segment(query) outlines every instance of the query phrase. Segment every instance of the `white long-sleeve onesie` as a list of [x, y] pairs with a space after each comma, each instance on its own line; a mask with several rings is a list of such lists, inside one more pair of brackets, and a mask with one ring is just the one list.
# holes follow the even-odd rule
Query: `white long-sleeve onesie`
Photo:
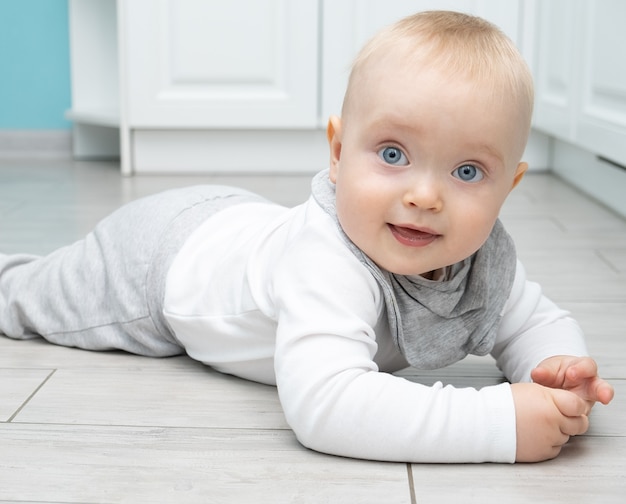
[[[312, 199], [292, 210], [271, 204], [248, 203], [227, 208], [210, 218], [192, 234], [174, 260], [167, 278], [163, 313], [190, 356], [223, 372], [268, 384], [276, 384], [287, 421], [305, 447], [328, 453], [359, 458], [409, 462], [514, 462], [516, 449], [515, 413], [510, 385], [505, 384], [479, 389], [420, 385], [389, 374], [408, 365], [393, 343], [388, 327], [383, 296], [375, 279], [346, 246], [331, 217]], [[492, 354], [510, 381], [528, 381], [530, 370], [543, 359], [556, 354], [586, 355], [586, 350], [578, 324], [542, 295], [538, 285], [526, 281], [524, 269], [519, 265]]]

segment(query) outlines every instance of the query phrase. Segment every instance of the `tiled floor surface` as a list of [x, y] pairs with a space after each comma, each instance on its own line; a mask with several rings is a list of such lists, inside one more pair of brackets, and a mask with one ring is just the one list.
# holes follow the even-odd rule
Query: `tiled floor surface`
[[[546, 294], [574, 313], [587, 333], [590, 350], [598, 360], [602, 374], [614, 384], [617, 397], [610, 406], [594, 408], [589, 433], [568, 443], [559, 459], [532, 465], [412, 465], [351, 460], [315, 453], [300, 446], [286, 424], [274, 388], [221, 375], [184, 357], [158, 360], [117, 353], [95, 353], [53, 346], [41, 341], [16, 342], [0, 336], [0, 502], [59, 503], [213, 503], [339, 503], [624, 503], [626, 486], [626, 222], [549, 174], [531, 174], [511, 196], [503, 212], [503, 220], [515, 239], [530, 277], [543, 283]], [[309, 177], [149, 177], [121, 178], [114, 164], [95, 163], [0, 161], [0, 251], [43, 253], [81, 237], [99, 219], [124, 202], [166, 188], [197, 183], [228, 183], [250, 188], [287, 205], [296, 204], [308, 196]], [[428, 384], [438, 379], [457, 385], [483, 386], [502, 380], [489, 358], [467, 360], [437, 374], [407, 375]]]

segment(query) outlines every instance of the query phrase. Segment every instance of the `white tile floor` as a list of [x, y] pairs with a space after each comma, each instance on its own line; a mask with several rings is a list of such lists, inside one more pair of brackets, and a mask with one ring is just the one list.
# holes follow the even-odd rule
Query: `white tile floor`
[[[413, 465], [357, 461], [314, 453], [300, 446], [286, 425], [274, 388], [223, 376], [184, 357], [158, 360], [117, 353], [94, 353], [58, 347], [40, 341], [18, 342], [0, 337], [0, 502], [77, 503], [150, 502], [196, 503], [291, 502], [400, 503], [623, 503], [626, 483], [626, 222], [550, 175], [532, 173], [512, 195], [503, 212], [503, 220], [516, 239], [520, 255], [531, 277], [543, 283], [546, 293], [574, 313], [586, 331], [590, 349], [599, 362], [602, 374], [614, 384], [617, 395], [612, 406], [595, 408], [589, 433], [572, 441], [557, 460], [533, 465]], [[44, 253], [80, 237], [99, 219], [124, 202], [166, 188], [197, 183], [227, 183], [248, 187], [290, 206], [308, 196], [309, 177], [150, 177], [120, 178], [115, 164], [95, 163], [0, 161], [0, 251]], [[452, 384], [481, 386], [502, 380], [489, 359], [471, 358], [442, 372], [405, 375], [428, 384], [440, 378]]]

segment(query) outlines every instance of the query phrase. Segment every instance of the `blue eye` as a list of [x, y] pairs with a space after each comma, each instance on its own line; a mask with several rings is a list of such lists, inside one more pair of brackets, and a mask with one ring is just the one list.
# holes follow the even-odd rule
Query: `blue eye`
[[463, 181], [468, 182], [477, 182], [483, 179], [484, 176], [482, 171], [473, 165], [469, 164], [466, 164], [461, 166], [453, 171], [453, 176]]
[[407, 165], [408, 161], [404, 153], [399, 149], [395, 147], [385, 147], [378, 152], [378, 154], [387, 164], [394, 165]]

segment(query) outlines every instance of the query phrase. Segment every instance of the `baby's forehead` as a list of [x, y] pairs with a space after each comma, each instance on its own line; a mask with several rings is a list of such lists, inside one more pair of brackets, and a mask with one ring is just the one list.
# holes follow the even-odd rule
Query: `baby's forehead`
[[[469, 87], [486, 103], [492, 100], [494, 107], [503, 103], [519, 108], [520, 115], [529, 121], [532, 113], [532, 81], [527, 77], [523, 61], [512, 61], [483, 54], [479, 54], [466, 48], [465, 54], [461, 54], [453, 48], [413, 38], [405, 40], [399, 40], [392, 44], [381, 43], [373, 50], [362, 56], [355, 64], [350, 78], [346, 95], [346, 102], [367, 91], [368, 87], [379, 80], [384, 76], [393, 75], [393, 79], [389, 79], [389, 85], [399, 89], [424, 72], [437, 73], [440, 78], [446, 81]], [[356, 100], [350, 105], [363, 105]], [[344, 114], [349, 106], [345, 103]], [[415, 93], [419, 93], [419, 89], [415, 88]]]
[[353, 67], [353, 74], [364, 79], [375, 79], [379, 77], [380, 72], [394, 72], [399, 78], [403, 76], [408, 78], [417, 73], [428, 71], [436, 71], [444, 77], [472, 83], [483, 86], [490, 85], [495, 87], [510, 84], [516, 73], [511, 61], [494, 58], [467, 48], [460, 52], [454, 46], [448, 47], [417, 39], [398, 40], [395, 44], [383, 44], [363, 58]]

